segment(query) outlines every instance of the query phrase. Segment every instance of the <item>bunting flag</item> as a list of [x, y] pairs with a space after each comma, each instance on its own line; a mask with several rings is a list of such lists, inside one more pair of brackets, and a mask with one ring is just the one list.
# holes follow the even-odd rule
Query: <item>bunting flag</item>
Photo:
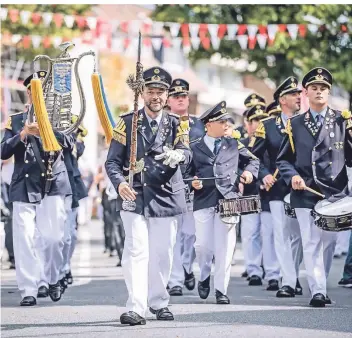
[[64, 21], [66, 25], [68, 28], [72, 28], [75, 21], [75, 17], [71, 15], [65, 15], [64, 17]]
[[191, 38], [192, 40], [192, 38], [196, 38], [198, 37], [199, 27], [200, 25], [196, 23], [190, 23], [189, 26], [189, 30]]
[[231, 25], [227, 25], [228, 39], [231, 40], [235, 40], [236, 35], [238, 30], [238, 25], [236, 24], [229, 24]]
[[0, 10], [0, 17], [1, 21], [2, 21], [6, 20], [8, 12], [8, 9], [3, 7], [1, 7]]
[[170, 29], [171, 36], [174, 38], [176, 38], [178, 35], [180, 30], [180, 26], [182, 26], [178, 23], [169, 23], [171, 22], [167, 23]]
[[248, 43], [248, 36], [246, 35], [239, 35], [241, 36], [237, 36], [237, 39], [239, 43], [242, 50], [243, 50], [247, 49]]
[[22, 24], [26, 25], [28, 23], [31, 16], [31, 12], [27, 11], [21, 11], [20, 14], [20, 16]]
[[53, 14], [49, 12], [45, 12], [47, 13], [44, 13], [42, 17], [43, 17], [43, 21], [45, 26], [48, 27], [49, 27], [51, 23], [53, 18]]
[[290, 36], [293, 39], [291, 40], [296, 40], [297, 38], [299, 27], [298, 25], [294, 24], [288, 24], [287, 27], [288, 32]]
[[267, 35], [262, 34], [258, 34], [257, 37], [257, 41], [260, 48], [263, 49], [266, 47], [267, 39]]

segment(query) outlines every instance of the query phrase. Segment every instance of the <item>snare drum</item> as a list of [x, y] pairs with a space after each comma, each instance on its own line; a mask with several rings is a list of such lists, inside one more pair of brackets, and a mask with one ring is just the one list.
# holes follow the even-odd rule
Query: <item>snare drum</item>
[[259, 195], [253, 195], [249, 196], [238, 197], [231, 199], [223, 199], [219, 200], [219, 204], [218, 209], [221, 218], [223, 222], [228, 223], [233, 223], [233, 217], [236, 216], [244, 215], [261, 212], [261, 203]]
[[288, 217], [295, 218], [296, 218], [296, 216], [294, 208], [291, 207], [290, 198], [290, 194], [287, 194], [284, 198], [284, 205], [285, 213]]
[[352, 229], [352, 197], [345, 197], [335, 202], [330, 202], [326, 199], [318, 202], [314, 208], [312, 214], [315, 219], [315, 225], [323, 230], [330, 231], [343, 231]]

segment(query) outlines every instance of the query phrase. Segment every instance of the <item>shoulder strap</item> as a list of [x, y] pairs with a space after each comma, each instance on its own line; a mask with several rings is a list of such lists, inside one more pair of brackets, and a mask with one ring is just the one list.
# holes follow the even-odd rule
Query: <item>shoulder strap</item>
[[28, 135], [27, 137], [29, 140], [31, 144], [33, 151], [35, 157], [41, 169], [45, 174], [46, 172], [46, 168], [42, 160], [38, 146], [36, 141], [32, 135]]

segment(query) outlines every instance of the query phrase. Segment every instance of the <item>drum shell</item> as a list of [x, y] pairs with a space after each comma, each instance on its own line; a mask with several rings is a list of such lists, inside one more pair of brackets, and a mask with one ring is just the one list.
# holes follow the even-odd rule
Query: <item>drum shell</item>
[[315, 225], [319, 228], [326, 231], [331, 231], [335, 232], [351, 230], [352, 228], [352, 212], [350, 215], [336, 216], [330, 216], [322, 215], [317, 212], [314, 210], [312, 210], [312, 215], [314, 218]]
[[284, 207], [285, 213], [288, 217], [292, 218], [296, 218], [296, 216], [295, 209], [291, 207], [291, 205], [287, 200], [287, 195], [284, 199]]

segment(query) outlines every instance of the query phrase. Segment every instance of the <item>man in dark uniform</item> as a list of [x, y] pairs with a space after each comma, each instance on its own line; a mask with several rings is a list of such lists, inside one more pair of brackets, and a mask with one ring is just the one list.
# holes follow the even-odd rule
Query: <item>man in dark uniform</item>
[[268, 115], [269, 116], [277, 116], [281, 114], [282, 112], [281, 106], [280, 106], [279, 102], [275, 100], [276, 101], [271, 102], [266, 108], [266, 112]]
[[[50, 189], [46, 189], [46, 169], [48, 158], [47, 154], [43, 151], [42, 144], [39, 134], [38, 123], [27, 123], [27, 112], [12, 115], [9, 119], [4, 136], [1, 143], [1, 159], [7, 159], [15, 155], [15, 165], [10, 188], [9, 197], [13, 204], [13, 228], [14, 250], [16, 262], [16, 275], [18, 286], [22, 297], [21, 306], [35, 306], [38, 289], [38, 284], [43, 266], [45, 265], [50, 298], [55, 302], [61, 299], [61, 290], [59, 280], [59, 270], [62, 264], [62, 253], [64, 224], [66, 215], [64, 205], [64, 196], [72, 194], [67, 173], [61, 151], [56, 155], [53, 167], [53, 178]], [[58, 141], [63, 148], [72, 147], [71, 138], [59, 132], [54, 132]], [[42, 250], [38, 250], [34, 241], [34, 236], [36, 229], [40, 234], [43, 245]], [[34, 75], [30, 75], [24, 82], [30, 102], [31, 102], [30, 82]], [[38, 78], [44, 78], [46, 74], [45, 70], [37, 72]]]
[[[195, 279], [193, 271], [193, 264], [195, 257], [194, 243], [195, 241], [195, 227], [193, 213], [193, 195], [187, 190], [185, 195], [188, 209], [188, 212], [179, 216], [179, 222], [176, 243], [174, 249], [173, 264], [169, 284], [169, 294], [175, 296], [181, 296], [183, 293], [182, 288], [184, 284], [188, 290], [193, 290], [195, 286]], [[172, 113], [179, 115], [180, 117], [185, 116], [189, 118], [189, 134], [190, 144], [197, 141], [203, 137], [205, 133], [205, 128], [202, 122], [195, 117], [188, 114], [189, 100], [189, 83], [183, 79], [174, 79], [169, 89], [168, 104]], [[181, 165], [182, 174], [184, 174], [186, 167]]]
[[282, 287], [277, 293], [277, 297], [294, 297], [297, 283], [297, 293], [301, 295], [301, 288], [298, 281], [299, 265], [302, 259], [302, 248], [299, 227], [296, 219], [291, 218], [286, 215], [283, 201], [285, 196], [289, 193], [290, 189], [286, 184], [282, 176], [277, 176], [276, 161], [278, 153], [284, 134], [285, 127], [289, 118], [290, 118], [300, 110], [300, 95], [301, 91], [298, 87], [298, 80], [291, 76], [284, 81], [277, 89], [274, 94], [274, 99], [280, 103], [281, 114], [271, 118], [262, 121], [255, 132], [255, 138], [252, 139], [251, 151], [263, 161], [263, 154], [268, 153], [270, 161], [267, 165], [262, 165], [260, 170], [259, 177], [269, 195], [272, 218], [276, 254], [279, 262], [282, 278]]
[[[260, 181], [257, 180], [251, 184], [244, 187], [244, 196], [257, 195], [259, 194], [261, 198], [262, 212], [258, 214], [243, 215], [241, 218], [242, 241], [243, 249], [246, 259], [247, 271], [250, 278], [249, 283], [250, 286], [262, 285], [263, 266], [266, 278], [268, 282], [267, 291], [276, 291], [279, 289], [278, 284], [280, 270], [279, 265], [274, 247], [273, 231], [272, 226], [272, 219], [270, 211], [268, 197], [264, 189], [260, 189]], [[248, 121], [250, 137], [241, 141], [250, 151], [253, 144], [253, 135], [261, 120], [268, 118], [263, 105], [258, 104], [248, 109], [246, 117]], [[261, 160], [266, 164], [268, 161], [268, 156], [266, 153], [261, 156]]]
[[[132, 188], [125, 178], [128, 174], [131, 146], [131, 133], [133, 113], [123, 114], [117, 121], [105, 166], [108, 175], [119, 196], [117, 201], [126, 235], [122, 261], [122, 265], [129, 296], [127, 303], [128, 312], [122, 314], [120, 319], [122, 324], [142, 325], [146, 323], [145, 317], [148, 305], [151, 312], [155, 314], [158, 320], [174, 320], [173, 314], [168, 310], [169, 295], [166, 289], [170, 276], [172, 265], [173, 248], [176, 241], [178, 215], [188, 212], [184, 194], [185, 185], [181, 174], [180, 163], [187, 165], [191, 159], [191, 152], [189, 148], [188, 128], [184, 126], [177, 115], [166, 113], [163, 109], [166, 103], [168, 91], [172, 81], [171, 74], [159, 67], [154, 67], [147, 70], [143, 73], [145, 85], [142, 95], [145, 105], [138, 113], [137, 144], [137, 167]], [[131, 201], [135, 201], [135, 205], [131, 206]]]
[[328, 106], [328, 99], [332, 83], [332, 76], [329, 71], [321, 67], [317, 67], [308, 72], [303, 78], [302, 85], [309, 102], [309, 111], [289, 119], [286, 126], [286, 133], [280, 148], [277, 163], [280, 173], [287, 184], [292, 186], [291, 199], [291, 205], [294, 209], [299, 223], [302, 238], [303, 256], [310, 291], [312, 296], [310, 305], [314, 307], [323, 307], [331, 302], [326, 292], [326, 281], [331, 266], [336, 240], [336, 232], [328, 232], [316, 227], [311, 211], [321, 197], [306, 190], [309, 187], [323, 194], [331, 203], [349, 194], [348, 189], [348, 178], [346, 168], [346, 163], [350, 163], [352, 155], [352, 126], [351, 113], [334, 110]]
[[[205, 112], [200, 118], [206, 127], [207, 133], [200, 141], [192, 144], [193, 158], [192, 165], [186, 170], [186, 177], [195, 179], [191, 183], [194, 190], [194, 214], [196, 229], [196, 241], [195, 246], [197, 258], [200, 268], [200, 280], [198, 284], [198, 293], [202, 299], [206, 299], [210, 291], [210, 276], [213, 256], [215, 256], [215, 268], [214, 285], [217, 304], [230, 304], [227, 294], [227, 290], [230, 278], [231, 262], [236, 242], [236, 232], [232, 230], [236, 223], [229, 224], [224, 222], [217, 211], [217, 207], [220, 199], [228, 199], [238, 197], [236, 185], [239, 160], [246, 164], [242, 176], [245, 184], [249, 184], [257, 174], [259, 166], [259, 161], [246, 148], [233, 138], [224, 137], [227, 130], [230, 117], [226, 109], [226, 102], [223, 101]], [[203, 178], [212, 178], [216, 179], [201, 180]]]

